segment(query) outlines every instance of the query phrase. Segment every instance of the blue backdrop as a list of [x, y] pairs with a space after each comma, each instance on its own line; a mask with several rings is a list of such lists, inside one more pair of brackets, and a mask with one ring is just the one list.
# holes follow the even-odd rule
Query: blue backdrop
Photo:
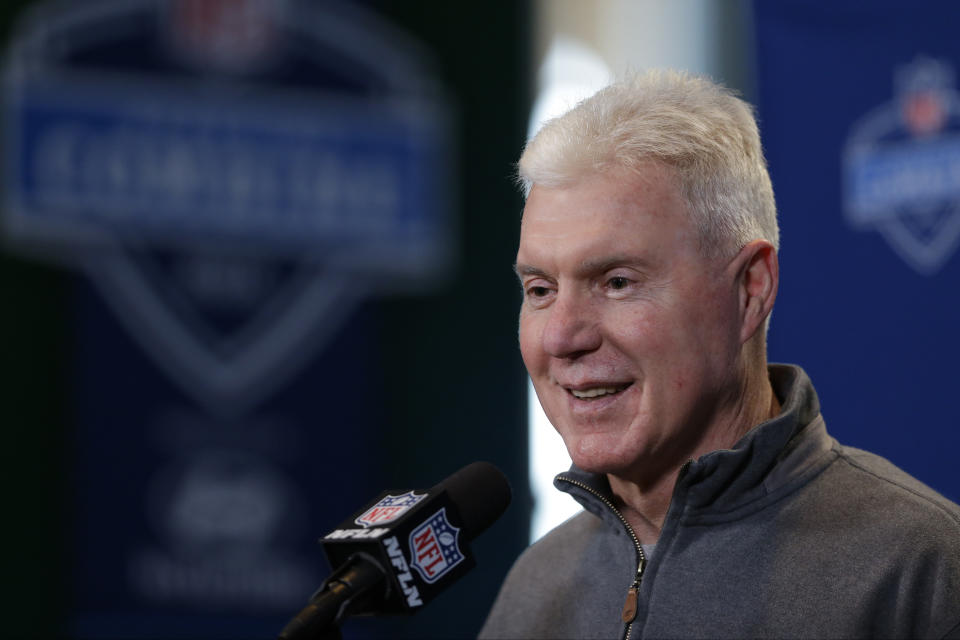
[[[488, 4], [223, 0], [90, 0], [80, 3], [37, 2], [14, 23], [8, 2], [0, 10], [9, 37], [0, 70], [4, 86], [0, 237], [23, 257], [0, 256], [3, 419], [7, 439], [3, 501], [17, 517], [5, 533], [8, 583], [17, 584], [4, 637], [157, 638], [274, 638], [330, 571], [316, 540], [383, 489], [425, 489], [473, 460], [491, 460], [514, 481], [514, 506], [472, 546], [479, 567], [417, 616], [348, 620], [344, 638], [475, 637], [509, 565], [526, 543], [528, 526], [523, 374], [516, 346], [516, 284], [511, 269], [517, 218], [489, 211], [519, 212], [522, 200], [506, 176], [526, 133], [527, 2]], [[54, 276], [26, 259], [67, 267]]]
[[960, 282], [960, 159], [960, 98], [955, 89], [960, 64], [960, 4], [948, 2], [909, 3], [885, 1], [783, 0], [754, 3], [759, 118], [779, 208], [782, 234], [780, 291], [770, 332], [770, 360], [798, 362], [809, 372], [819, 393], [829, 431], [842, 443], [878, 452], [955, 501], [960, 500], [960, 480], [953, 464], [960, 437], [950, 404], [956, 389], [955, 363], [960, 356], [958, 286]]

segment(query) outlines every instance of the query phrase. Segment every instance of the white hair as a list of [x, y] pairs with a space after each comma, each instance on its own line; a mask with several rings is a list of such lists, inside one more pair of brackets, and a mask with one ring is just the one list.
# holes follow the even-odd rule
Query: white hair
[[657, 161], [674, 168], [691, 218], [699, 231], [703, 250], [710, 255], [732, 255], [753, 239], [765, 239], [778, 248], [779, 240], [775, 202], [752, 108], [731, 91], [703, 77], [675, 71], [652, 71], [630, 76], [599, 91], [563, 115], [548, 121], [527, 145], [518, 164], [518, 177], [527, 195], [534, 184], [557, 188], [621, 166], [642, 172], [644, 162]]

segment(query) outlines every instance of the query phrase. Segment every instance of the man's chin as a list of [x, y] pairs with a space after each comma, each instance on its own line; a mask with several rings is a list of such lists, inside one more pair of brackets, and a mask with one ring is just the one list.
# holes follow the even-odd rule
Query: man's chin
[[626, 473], [638, 463], [635, 455], [625, 455], [609, 448], [605, 449], [601, 447], [583, 447], [584, 442], [580, 442], [580, 446], [575, 449], [568, 446], [568, 452], [574, 464], [580, 469], [589, 473], [622, 475]]

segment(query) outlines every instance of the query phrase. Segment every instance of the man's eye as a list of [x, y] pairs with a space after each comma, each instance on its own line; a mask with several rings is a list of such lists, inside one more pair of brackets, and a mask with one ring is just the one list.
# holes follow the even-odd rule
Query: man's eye
[[614, 290], [618, 290], [626, 288], [629, 284], [629, 279], [622, 277], [612, 277], [608, 282], [608, 286]]
[[533, 286], [528, 289], [528, 294], [533, 297], [543, 297], [549, 294], [549, 289], [543, 286]]

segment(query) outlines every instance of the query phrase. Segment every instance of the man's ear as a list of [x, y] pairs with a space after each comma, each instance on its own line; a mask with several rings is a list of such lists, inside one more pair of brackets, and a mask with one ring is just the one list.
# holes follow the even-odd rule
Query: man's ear
[[738, 278], [738, 286], [740, 299], [741, 329], [740, 339], [742, 345], [750, 340], [763, 325], [773, 308], [777, 292], [779, 277], [778, 259], [775, 248], [767, 240], [754, 240], [743, 247], [736, 261], [739, 265]]

